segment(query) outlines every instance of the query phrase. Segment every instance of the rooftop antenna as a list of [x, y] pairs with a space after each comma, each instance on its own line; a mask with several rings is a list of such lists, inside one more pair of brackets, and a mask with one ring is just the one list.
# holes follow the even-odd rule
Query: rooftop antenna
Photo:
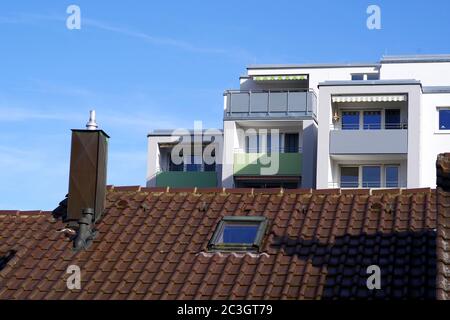
[[86, 125], [87, 130], [97, 130], [98, 128], [98, 126], [96, 122], [96, 115], [95, 110], [90, 110], [90, 117], [88, 123]]

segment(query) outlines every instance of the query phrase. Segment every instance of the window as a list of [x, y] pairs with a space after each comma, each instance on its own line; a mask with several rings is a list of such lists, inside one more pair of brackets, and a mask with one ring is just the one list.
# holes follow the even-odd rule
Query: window
[[399, 175], [398, 169], [399, 170], [398, 166], [386, 166], [385, 169], [385, 173], [386, 187], [389, 188], [397, 188], [399, 185], [398, 179]]
[[380, 78], [380, 77], [379, 73], [370, 73], [368, 74], [367, 75], [367, 80], [379, 80]]
[[400, 109], [386, 109], [385, 112], [385, 129], [401, 129], [400, 118]]
[[341, 175], [340, 186], [343, 188], [358, 188], [359, 186], [359, 168], [357, 167], [341, 167]]
[[285, 135], [284, 148], [284, 152], [287, 153], [294, 153], [299, 152], [299, 134], [297, 133], [286, 133]]
[[450, 130], [450, 108], [440, 108], [438, 109], [439, 115], [439, 130]]
[[256, 153], [260, 152], [260, 135], [255, 133], [256, 134], [251, 134], [245, 137], [245, 147], [246, 153]]
[[210, 156], [214, 158], [214, 162], [211, 164], [207, 164], [205, 161], [204, 166], [204, 171], [207, 172], [212, 172], [216, 171], [215, 153], [215, 150], [213, 150], [211, 154], [212, 155]]
[[271, 141], [272, 143], [271, 138], [271, 134], [269, 134], [271, 133], [267, 134], [266, 139], [267, 143], [266, 144], [267, 149], [267, 153], [271, 153], [272, 148]]
[[208, 249], [220, 251], [259, 251], [266, 228], [267, 224], [267, 220], [265, 217], [245, 216], [230, 216], [222, 218], [211, 240], [208, 245]]
[[373, 111], [364, 111], [363, 118], [364, 129], [367, 130], [381, 129], [381, 111], [377, 110]]
[[342, 188], [380, 188], [384, 187], [389, 188], [397, 188], [400, 186], [399, 179], [399, 165], [395, 164], [389, 164], [387, 165], [356, 165], [352, 167], [348, 166], [344, 166], [340, 168], [341, 175], [340, 186]]
[[381, 186], [381, 170], [380, 166], [363, 166], [362, 169], [362, 187], [365, 188], [380, 188]]
[[359, 130], [359, 120], [360, 114], [359, 116], [359, 111], [343, 111], [342, 114], [342, 130]]
[[364, 74], [353, 74], [352, 73], [351, 78], [353, 81], [360, 80], [364, 80]]
[[[182, 161], [180, 164], [175, 164], [172, 160], [172, 155], [170, 151], [169, 154], [169, 171], [183, 171], [184, 165]], [[183, 156], [181, 155], [180, 155], [181, 157]]]

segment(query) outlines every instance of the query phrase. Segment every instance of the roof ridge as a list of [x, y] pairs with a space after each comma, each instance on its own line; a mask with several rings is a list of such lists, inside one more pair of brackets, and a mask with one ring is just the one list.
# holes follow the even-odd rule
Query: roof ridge
[[240, 193], [245, 194], [304, 194], [325, 195], [334, 194], [338, 195], [343, 194], [354, 194], [358, 195], [363, 194], [373, 195], [394, 194], [400, 194], [427, 193], [434, 191], [434, 188], [386, 188], [382, 189], [376, 188], [371, 189], [369, 188], [364, 189], [356, 188], [351, 189], [345, 188], [323, 189], [295, 188], [296, 189], [274, 188], [261, 189], [255, 188], [231, 188], [209, 187], [205, 188], [199, 187], [186, 187], [182, 188], [164, 187], [147, 187], [135, 185], [131, 186], [120, 186], [108, 185], [107, 190], [111, 192], [132, 192], [155, 193], [184, 193], [203, 194], [218, 193], [225, 194], [229, 193], [236, 194]]

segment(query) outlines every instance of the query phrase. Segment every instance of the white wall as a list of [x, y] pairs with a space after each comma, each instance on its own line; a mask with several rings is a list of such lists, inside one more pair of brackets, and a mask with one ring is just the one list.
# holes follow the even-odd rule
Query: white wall
[[234, 178], [233, 180], [234, 173], [233, 169], [234, 165], [234, 152], [235, 148], [239, 148], [239, 139], [236, 128], [236, 121], [224, 121], [223, 131], [224, 133], [223, 147], [222, 166], [222, 187], [229, 188], [234, 188]]
[[171, 143], [177, 141], [177, 137], [165, 136], [150, 136], [147, 138], [148, 142], [148, 146], [147, 167], [147, 175], [146, 179], [147, 183], [147, 187], [156, 187], [156, 174], [160, 168], [161, 156], [159, 147], [159, 143]]
[[[309, 87], [313, 89], [317, 92], [319, 83], [324, 81], [339, 80], [351, 80], [351, 74], [356, 73], [376, 73], [378, 70], [374, 67], [329, 67], [325, 68], [303, 68], [281, 69], [248, 69], [248, 76], [267, 75], [292, 75], [309, 74]], [[258, 85], [252, 80], [242, 81], [241, 86], [242, 90], [246, 90], [253, 89], [257, 89]], [[243, 86], [247, 87], [244, 89]]]
[[381, 71], [380, 70], [381, 79], [385, 80], [396, 79], [413, 79], [420, 80], [423, 86], [450, 86], [450, 62], [442, 62], [440, 63], [390, 63], [382, 64]]
[[399, 94], [403, 93], [408, 95], [408, 124], [407, 187], [410, 188], [422, 187], [420, 171], [421, 165], [421, 145], [425, 143], [421, 134], [420, 122], [421, 108], [421, 93], [419, 85], [402, 85], [350, 86], [324, 86], [320, 87], [318, 120], [318, 142], [317, 165], [317, 188], [320, 189], [328, 188], [330, 182], [334, 181], [332, 165], [329, 152], [330, 134], [330, 126], [332, 122], [331, 103], [331, 96], [335, 94]]

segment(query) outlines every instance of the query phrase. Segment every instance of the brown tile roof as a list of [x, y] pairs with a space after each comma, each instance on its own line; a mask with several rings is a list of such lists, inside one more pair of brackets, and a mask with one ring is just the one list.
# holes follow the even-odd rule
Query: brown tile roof
[[[135, 187], [109, 188], [105, 213], [97, 227], [99, 233], [92, 246], [85, 250], [76, 253], [72, 251], [72, 243], [61, 230], [65, 225], [48, 212], [20, 212], [0, 211], [0, 299], [248, 299], [388, 298], [416, 297], [450, 299], [449, 276], [449, 193], [430, 189], [385, 191], [356, 191], [266, 190], [238, 189], [179, 190], [151, 189]], [[206, 247], [220, 218], [230, 215], [265, 216], [270, 220], [260, 253], [209, 253]], [[366, 286], [366, 267], [373, 264], [379, 265], [382, 273], [381, 290], [369, 291]], [[66, 288], [67, 267], [74, 264], [81, 268], [81, 290], [70, 290]]]
[[450, 191], [450, 153], [445, 153], [438, 156], [436, 164], [437, 170], [437, 184], [440, 190], [445, 191], [439, 193], [438, 204], [439, 203], [437, 221], [438, 222], [437, 233], [437, 299], [450, 300], [450, 220], [450, 199], [448, 195]]

